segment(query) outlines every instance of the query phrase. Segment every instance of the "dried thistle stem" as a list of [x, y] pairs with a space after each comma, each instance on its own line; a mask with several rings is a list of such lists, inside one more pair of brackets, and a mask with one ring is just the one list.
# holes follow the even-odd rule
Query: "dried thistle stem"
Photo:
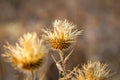
[[51, 55], [53, 59], [56, 64], [57, 67], [59, 71], [59, 79], [64, 78], [66, 79], [64, 80], [67, 80], [67, 77], [65, 76], [67, 76], [66, 63], [69, 58], [70, 54], [71, 56], [72, 51], [66, 56], [64, 56], [64, 52], [63, 54], [62, 50], [57, 50], [60, 58], [61, 59], [57, 61], [53, 55]]
[[63, 52], [60, 50], [58, 51], [60, 58], [60, 62], [63, 69], [62, 73], [64, 74], [62, 74], [64, 78], [65, 75], [66, 77], [66, 67], [65, 69], [66, 66], [64, 62], [65, 57], [64, 56]]
[[32, 69], [31, 74], [31, 80], [34, 80], [34, 71]]
[[31, 70], [31, 80], [37, 80], [36, 72], [33, 70]]

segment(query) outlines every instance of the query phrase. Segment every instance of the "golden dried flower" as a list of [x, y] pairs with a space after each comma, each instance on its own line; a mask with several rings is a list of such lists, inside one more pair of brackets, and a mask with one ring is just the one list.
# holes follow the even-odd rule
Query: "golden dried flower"
[[49, 30], [48, 28], [48, 30], [44, 30], [44, 32], [47, 34], [43, 36], [46, 38], [47, 38], [47, 39], [51, 45], [54, 49], [58, 49], [62, 50], [63, 49], [67, 49], [71, 44], [71, 43], [75, 42], [75, 40], [76, 36], [80, 34], [82, 32], [77, 30], [78, 29], [75, 29], [76, 26], [71, 23], [70, 24], [67, 20], [61, 21], [63, 20], [55, 20], [53, 24], [53, 31]]
[[83, 66], [83, 70], [78, 69], [75, 73], [76, 75], [77, 80], [104, 80], [108, 79], [109, 76], [110, 78], [110, 69], [108, 69], [106, 64], [103, 64], [99, 62], [89, 62], [88, 64]]
[[85, 77], [85, 76], [82, 70], [78, 69], [77, 69], [75, 73], [77, 80], [86, 80]]
[[41, 66], [41, 65], [43, 62], [47, 53], [47, 50], [43, 44], [43, 43], [42, 39], [39, 39], [36, 33], [26, 33], [28, 34], [24, 34], [23, 37], [20, 38], [18, 43], [16, 43], [16, 46], [11, 45], [7, 43], [7, 45], [5, 47], [6, 51], [5, 54], [2, 55], [5, 57], [7, 57], [7, 60], [12, 63], [14, 67], [21, 70], [25, 72], [28, 71], [34, 70]]

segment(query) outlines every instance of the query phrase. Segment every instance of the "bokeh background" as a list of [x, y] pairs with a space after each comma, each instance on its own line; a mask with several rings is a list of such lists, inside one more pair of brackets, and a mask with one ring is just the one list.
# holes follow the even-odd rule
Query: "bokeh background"
[[[77, 42], [74, 46], [74, 50], [67, 64], [67, 69], [71, 69], [79, 64], [80, 64], [80, 66], [85, 63], [89, 60], [99, 60], [104, 63], [109, 64], [109, 69], [110, 67], [113, 73], [114, 71], [114, 76], [111, 78], [114, 80], [120, 80], [120, 0], [0, 0], [0, 55], [4, 53], [4, 51], [3, 44], [4, 46], [6, 39], [9, 43], [14, 44], [18, 41], [18, 39], [22, 34], [28, 32], [37, 32], [38, 34], [42, 34], [41, 29], [42, 28], [51, 27], [52, 23], [55, 19], [62, 19], [62, 20], [66, 19], [71, 22], [72, 22], [78, 26], [76, 27], [80, 30], [83, 29], [84, 31], [82, 35], [77, 38]], [[21, 73], [15, 70], [14, 69], [9, 63], [4, 62], [3, 58], [1, 56], [0, 59], [0, 80], [23, 80], [24, 74]], [[44, 80], [58, 80], [58, 72], [55, 65], [49, 54], [49, 59], [46, 67], [44, 67], [38, 70], [38, 76], [41, 77], [45, 77]], [[59, 56], [54, 52], [50, 50], [50, 54], [52, 54], [57, 57]], [[46, 72], [46, 76], [44, 76], [45, 74]]]

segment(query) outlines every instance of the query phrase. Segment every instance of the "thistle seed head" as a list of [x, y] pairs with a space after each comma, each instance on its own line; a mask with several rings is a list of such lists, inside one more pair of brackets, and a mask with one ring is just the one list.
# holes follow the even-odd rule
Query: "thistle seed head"
[[47, 48], [43, 45], [43, 40], [38, 38], [37, 34], [35, 33], [26, 33], [28, 34], [24, 34], [23, 37], [20, 38], [18, 44], [17, 42], [15, 46], [11, 45], [8, 43], [6, 43], [8, 44], [4, 46], [6, 50], [5, 52], [6, 53], [2, 55], [5, 57], [6, 57], [8, 62], [12, 63], [14, 67], [20, 70], [25, 72], [28, 71], [34, 70], [40, 67], [42, 64], [46, 56], [48, 51], [47, 52]]
[[77, 69], [74, 74], [75, 74], [76, 78], [75, 80], [107, 80], [110, 76], [110, 69], [107, 68], [107, 65], [99, 62], [87, 62], [89, 63], [85, 65], [84, 64], [83, 69]]
[[49, 30], [43, 30], [45, 34], [44, 36], [46, 40], [47, 38], [47, 41], [51, 44], [52, 48], [57, 49], [61, 49], [59, 50], [66, 49], [71, 45], [71, 44], [75, 42], [76, 37], [81, 34], [82, 31], [79, 31], [77, 30], [75, 25], [71, 23], [70, 24], [67, 20], [61, 21], [63, 20], [55, 20], [53, 24], [53, 30], [52, 31], [48, 29]]

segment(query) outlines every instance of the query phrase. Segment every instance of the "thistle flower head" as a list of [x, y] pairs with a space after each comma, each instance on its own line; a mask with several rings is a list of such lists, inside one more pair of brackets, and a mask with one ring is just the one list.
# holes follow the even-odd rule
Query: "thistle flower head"
[[12, 63], [14, 67], [23, 71], [29, 71], [37, 69], [39, 67], [40, 67], [44, 60], [45, 56], [47, 53], [47, 51], [44, 45], [43, 46], [43, 41], [40, 39], [38, 37], [36, 33], [26, 33], [28, 34], [24, 34], [23, 37], [20, 38], [18, 44], [17, 42], [15, 46], [11, 45], [8, 43], [7, 44], [5, 47], [6, 51], [5, 54], [2, 55], [5, 57], [7, 57], [7, 60]]
[[62, 21], [63, 20], [55, 20], [53, 24], [53, 30], [52, 31], [48, 29], [49, 30], [45, 30], [43, 31], [47, 34], [43, 36], [49, 41], [49, 42], [54, 49], [58, 49], [62, 50], [63, 49], [67, 49], [74, 41], [75, 43], [75, 40], [76, 36], [80, 34], [82, 32], [77, 30], [78, 29], [75, 29], [76, 26], [74, 24], [70, 23], [66, 20]]
[[104, 80], [108, 79], [109, 76], [110, 78], [110, 69], [108, 69], [106, 64], [103, 64], [99, 62], [89, 62], [88, 64], [83, 66], [83, 70], [78, 69], [76, 72], [77, 76], [76, 74], [77, 80]]

